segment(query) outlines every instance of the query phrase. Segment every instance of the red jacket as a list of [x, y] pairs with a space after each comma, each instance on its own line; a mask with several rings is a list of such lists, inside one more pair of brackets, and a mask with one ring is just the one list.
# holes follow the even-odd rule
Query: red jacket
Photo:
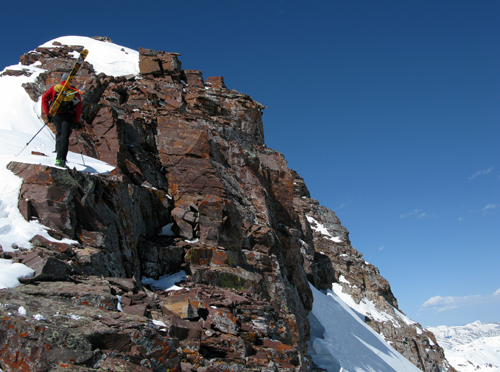
[[[50, 107], [57, 95], [57, 93], [54, 89], [53, 85], [47, 92], [45, 92], [42, 98], [42, 106], [45, 113], [48, 117], [50, 111]], [[77, 90], [76, 96], [77, 95], [79, 101], [76, 105], [74, 111], [75, 119], [75, 123], [79, 123], [82, 109], [82, 100], [81, 96]], [[65, 81], [62, 81], [60, 84], [64, 85]], [[69, 89], [75, 89], [70, 87]], [[60, 112], [57, 113], [63, 113], [62, 111]]]

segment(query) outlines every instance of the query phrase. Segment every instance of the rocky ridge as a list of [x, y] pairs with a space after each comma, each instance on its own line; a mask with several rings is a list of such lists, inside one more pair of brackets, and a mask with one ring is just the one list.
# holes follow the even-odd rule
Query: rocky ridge
[[[366, 298], [395, 320], [386, 322], [367, 317], [365, 321], [416, 366], [425, 371], [453, 371], [431, 333], [403, 319], [388, 282], [350, 244], [348, 233], [333, 212], [312, 199], [302, 178], [288, 167], [283, 155], [265, 146], [262, 117], [265, 107], [246, 95], [227, 88], [222, 77], [203, 78], [200, 70], [182, 70], [178, 54], [140, 48], [139, 53], [140, 74], [116, 77], [99, 74], [86, 61], [78, 76], [78, 85], [84, 93], [83, 129], [74, 132], [69, 149], [103, 160], [117, 167], [109, 175], [95, 175], [33, 164], [11, 163], [9, 169], [23, 179], [18, 206], [26, 220], [36, 219], [51, 229], [52, 241], [36, 235], [32, 240], [33, 249], [3, 254], [35, 269], [35, 275], [18, 288], [0, 291], [0, 367], [5, 371], [175, 371], [294, 371], [315, 369], [306, 357], [310, 326], [307, 319], [313, 300], [308, 281], [323, 291], [337, 283], [358, 302]], [[24, 87], [34, 101], [73, 66], [72, 52], [82, 50], [84, 46], [55, 44], [22, 55], [20, 63], [45, 69], [34, 82]], [[179, 284], [184, 289], [167, 292], [141, 285], [140, 277], [156, 278], [184, 270], [187, 278]], [[169, 223], [176, 236], [163, 236], [158, 233]], [[79, 242], [70, 244], [59, 241], [64, 237]]]

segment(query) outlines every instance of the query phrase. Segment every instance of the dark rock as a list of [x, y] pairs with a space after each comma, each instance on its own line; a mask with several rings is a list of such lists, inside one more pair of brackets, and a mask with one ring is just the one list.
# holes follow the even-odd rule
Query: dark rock
[[[1, 303], [6, 305], [0, 308], [2, 327], [0, 334], [1, 352], [1, 364], [4, 371], [49, 371], [54, 366], [79, 370], [85, 366], [107, 370], [143, 371], [145, 367], [156, 365], [158, 369], [165, 371], [169, 368], [180, 368], [180, 359], [177, 350], [178, 342], [161, 332], [146, 318], [116, 312], [117, 300], [110, 292], [110, 282], [95, 278], [88, 282], [83, 282], [79, 284], [56, 282], [36, 286], [28, 285], [0, 292]], [[21, 305], [25, 310], [25, 315], [17, 311]]]
[[27, 69], [17, 70], [6, 69], [0, 76], [31, 76], [32, 73]]
[[[53, 230], [70, 239], [79, 239], [83, 246], [82, 250], [74, 251], [77, 258], [75, 262], [84, 273], [95, 274], [125, 276], [140, 275], [138, 244], [145, 237], [155, 237], [160, 227], [166, 225], [169, 218], [168, 203], [165, 203], [164, 193], [143, 187], [113, 181], [111, 176], [93, 176], [45, 166], [16, 163], [9, 163], [9, 169], [24, 179], [20, 194], [19, 205], [24, 217], [28, 220], [34, 217]], [[73, 256], [71, 247], [36, 237], [32, 243]], [[93, 256], [100, 261], [100, 265], [95, 265], [96, 261]], [[158, 266], [159, 275], [164, 274]]]
[[178, 207], [180, 206], [174, 208], [171, 212], [171, 216], [173, 220], [176, 224], [178, 228], [178, 234], [182, 237], [188, 240], [192, 240], [196, 236], [198, 217], [198, 210], [189, 206], [185, 207]]
[[68, 280], [72, 270], [71, 266], [65, 262], [56, 258], [48, 256], [44, 256], [42, 252], [33, 252], [24, 257], [22, 263], [31, 268], [35, 271], [34, 277], [30, 280], [37, 281], [61, 281]]
[[112, 43], [112, 41], [109, 37], [103, 36], [95, 36], [90, 38], [100, 41]]

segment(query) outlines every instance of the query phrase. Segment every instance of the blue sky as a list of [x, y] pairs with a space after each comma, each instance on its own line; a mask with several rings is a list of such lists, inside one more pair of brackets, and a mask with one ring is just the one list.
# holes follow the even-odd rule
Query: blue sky
[[461, 325], [477, 320], [485, 322], [500, 321], [500, 221], [500, 168], [498, 143], [500, 139], [500, 1], [452, 1], [293, 1], [87, 1], [70, 6], [59, 1], [32, 2], [4, 0], [0, 17], [0, 68], [17, 63], [20, 55], [51, 39], [64, 35], [109, 36], [115, 43], [134, 49], [141, 47], [180, 53], [183, 69], [201, 69], [204, 77], [223, 75], [228, 87], [247, 94], [268, 107], [263, 116], [267, 146], [284, 154], [290, 166], [304, 178], [313, 198], [334, 211], [349, 231], [353, 246], [388, 279], [401, 308], [409, 317], [425, 326]]

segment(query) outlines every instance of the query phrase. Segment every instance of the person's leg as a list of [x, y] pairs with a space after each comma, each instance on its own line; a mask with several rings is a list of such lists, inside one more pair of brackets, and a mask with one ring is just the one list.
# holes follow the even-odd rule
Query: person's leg
[[62, 122], [63, 120], [61, 116], [57, 115], [56, 114], [53, 118], [53, 122], [55, 126], [56, 130], [56, 146], [55, 144], [56, 159], [59, 159], [61, 140], [62, 126]]
[[66, 120], [66, 119], [62, 121], [61, 126], [60, 143], [57, 154], [57, 158], [66, 161], [67, 154], [68, 152], [69, 142], [69, 138], [72, 132], [72, 124], [71, 120]]
[[54, 116], [53, 121], [56, 128], [56, 150], [57, 154], [56, 158], [63, 161], [65, 163], [68, 151], [69, 143], [69, 138], [72, 132], [72, 125], [73, 119], [72, 115], [66, 114], [59, 114]]

